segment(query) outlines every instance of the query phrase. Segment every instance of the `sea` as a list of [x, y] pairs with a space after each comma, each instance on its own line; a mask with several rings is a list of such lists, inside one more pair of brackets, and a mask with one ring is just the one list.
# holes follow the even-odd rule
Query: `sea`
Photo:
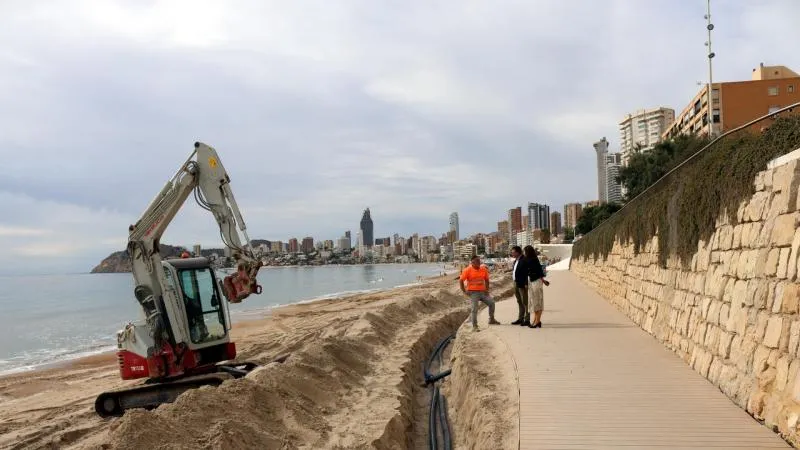
[[[36, 369], [116, 349], [116, 332], [124, 327], [127, 322], [138, 320], [141, 309], [133, 295], [134, 280], [130, 273], [117, 274], [79, 274], [0, 277], [0, 327], [4, 336], [0, 341], [0, 376]], [[264, 288], [261, 295], [252, 295], [242, 303], [229, 305], [233, 322], [267, 316], [270, 310], [278, 306], [382, 290], [417, 283], [419, 277], [437, 276], [448, 269], [441, 264], [411, 264], [340, 265], [318, 266], [264, 267], [259, 271], [258, 282]], [[226, 273], [219, 271], [218, 276], [223, 277]]]

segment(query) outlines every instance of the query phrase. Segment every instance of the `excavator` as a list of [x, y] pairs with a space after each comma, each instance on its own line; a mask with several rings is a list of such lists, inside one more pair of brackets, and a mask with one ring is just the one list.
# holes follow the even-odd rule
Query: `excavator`
[[[135, 285], [133, 293], [140, 307], [139, 321], [129, 323], [117, 333], [117, 359], [122, 380], [145, 379], [144, 383], [101, 393], [95, 400], [95, 412], [102, 417], [122, 416], [130, 408], [152, 409], [164, 403], [173, 402], [186, 390], [208, 385], [217, 386], [226, 380], [243, 377], [258, 366], [252, 362], [236, 363], [236, 344], [230, 340], [231, 321], [228, 303], [240, 303], [252, 294], [260, 294], [262, 289], [257, 282], [257, 275], [262, 263], [252, 248], [245, 224], [231, 189], [230, 180], [215, 149], [197, 141], [191, 155], [148, 206], [138, 221], [129, 227], [127, 251], [131, 259]], [[191, 194], [204, 210], [211, 213], [219, 226], [221, 239], [236, 261], [236, 271], [220, 280], [207, 257], [185, 253], [176, 259], [163, 259], [159, 252], [161, 236]], [[239, 231], [244, 236], [244, 244], [240, 238]]]

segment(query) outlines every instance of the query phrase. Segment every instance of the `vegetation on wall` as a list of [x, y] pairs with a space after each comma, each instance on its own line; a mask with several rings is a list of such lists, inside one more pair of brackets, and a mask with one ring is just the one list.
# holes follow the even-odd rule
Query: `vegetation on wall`
[[[731, 223], [735, 223], [739, 205], [755, 193], [754, 179], [757, 173], [765, 169], [769, 161], [800, 147], [800, 115], [795, 114], [775, 119], [766, 119], [759, 124], [767, 129], [760, 132], [751, 129], [739, 131], [717, 141], [696, 157], [679, 168], [641, 196], [628, 203], [625, 208], [598, 226], [593, 231], [576, 242], [573, 248], [573, 258], [607, 257], [615, 241], [632, 242], [636, 253], [659, 232], [659, 258], [663, 267], [670, 255], [679, 256], [684, 265], [690, 262], [700, 240], [708, 240], [714, 231], [717, 219], [726, 214]], [[681, 153], [683, 161], [692, 155], [690, 153]]]
[[575, 228], [574, 233], [580, 235], [586, 234], [606, 220], [613, 214], [622, 208], [622, 205], [615, 203], [605, 203], [598, 206], [593, 206], [583, 209]]
[[617, 180], [626, 188], [625, 203], [643, 192], [668, 172], [709, 143], [708, 138], [691, 135], [680, 135], [675, 138], [657, 143], [649, 152], [638, 149], [630, 158], [627, 165], [620, 170]]

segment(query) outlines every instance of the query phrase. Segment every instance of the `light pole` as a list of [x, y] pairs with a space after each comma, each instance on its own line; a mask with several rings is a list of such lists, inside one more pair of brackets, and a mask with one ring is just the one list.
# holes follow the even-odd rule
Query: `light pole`
[[712, 60], [716, 54], [712, 51], [711, 40], [711, 33], [715, 26], [711, 23], [710, 0], [707, 0], [707, 13], [705, 16], [707, 23], [708, 41], [705, 43], [708, 49], [708, 76], [707, 99], [707, 118], [709, 126], [709, 137], [714, 138], [714, 130], [713, 115], [711, 93], [713, 80], [712, 77]]

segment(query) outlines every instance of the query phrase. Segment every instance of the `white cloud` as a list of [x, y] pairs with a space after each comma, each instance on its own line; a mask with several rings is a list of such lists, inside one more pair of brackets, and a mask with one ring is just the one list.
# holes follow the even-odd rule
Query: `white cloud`
[[[592, 143], [606, 135], [614, 149], [618, 144], [617, 120], [633, 109], [662, 105], [680, 110], [706, 76], [704, 2], [688, 2], [677, 9], [674, 0], [612, 0], [467, 2], [448, 0], [391, 3], [362, 0], [325, 1], [139, 2], [76, 0], [44, 3], [10, 0], [0, 5], [0, 159], [5, 164], [0, 186], [0, 245], [10, 250], [0, 255], [0, 271], [52, 269], [86, 271], [111, 251], [124, 249], [128, 228], [182, 162], [197, 139], [217, 147], [229, 173], [251, 237], [281, 239], [307, 234], [323, 240], [356, 228], [363, 208], [372, 208], [378, 235], [442, 232], [451, 211], [459, 211], [464, 233], [492, 230], [509, 208], [532, 201], [549, 203], [554, 211], [567, 202], [592, 200], [596, 194]], [[793, 48], [800, 37], [800, 3], [794, 0], [767, 0], [760, 2], [715, 2], [715, 80], [747, 79], [757, 63], [782, 64], [800, 71], [800, 54]], [[219, 246], [217, 224], [190, 201], [163, 235], [165, 244]]]

